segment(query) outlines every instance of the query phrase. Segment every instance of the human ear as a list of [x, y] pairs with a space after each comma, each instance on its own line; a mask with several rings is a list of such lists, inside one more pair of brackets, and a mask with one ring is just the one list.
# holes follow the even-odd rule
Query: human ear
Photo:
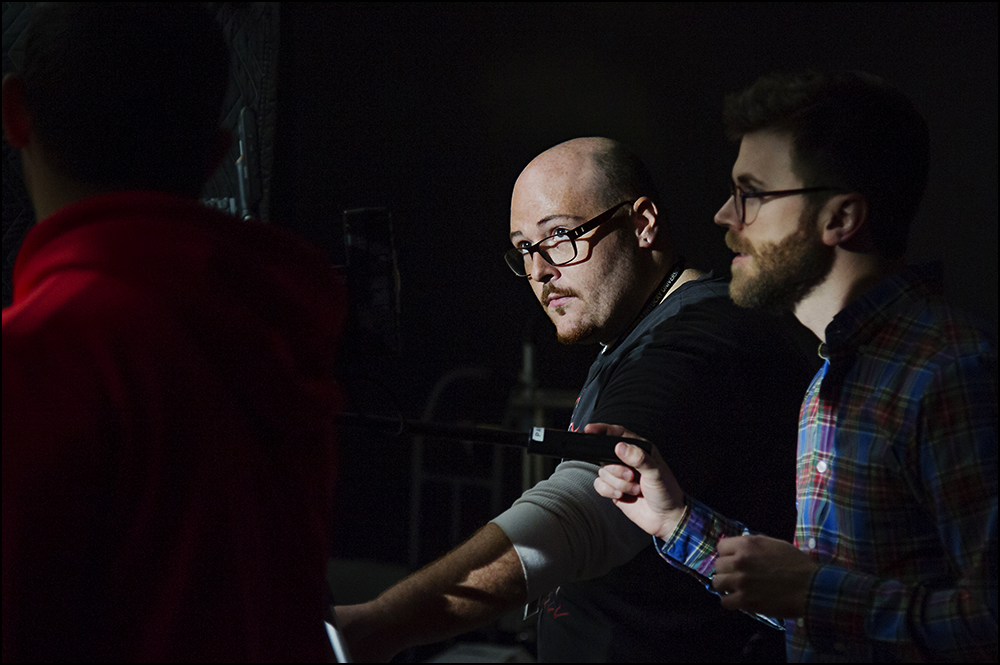
[[18, 74], [10, 73], [3, 77], [2, 88], [2, 122], [4, 137], [10, 146], [19, 150], [28, 145], [31, 135], [31, 119], [25, 105], [23, 80]]
[[634, 203], [632, 211], [636, 235], [640, 247], [651, 247], [655, 241], [659, 228], [659, 213], [656, 205], [652, 200], [647, 197], [641, 197]]
[[868, 212], [867, 201], [862, 194], [855, 192], [833, 196], [824, 206], [821, 216], [821, 240], [828, 246], [855, 244], [861, 242], [868, 218]]

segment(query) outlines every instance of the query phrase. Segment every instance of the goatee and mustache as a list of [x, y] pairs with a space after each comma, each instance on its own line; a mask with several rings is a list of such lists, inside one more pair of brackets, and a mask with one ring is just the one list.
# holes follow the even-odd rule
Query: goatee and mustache
[[734, 267], [729, 289], [731, 298], [738, 306], [749, 308], [759, 308], [775, 311], [783, 311], [791, 309], [811, 292], [828, 274], [833, 262], [834, 250], [822, 243], [816, 222], [818, 210], [803, 215], [797, 231], [778, 243], [767, 243], [757, 247], [728, 230], [725, 238], [726, 244], [732, 251], [749, 256], [751, 260], [742, 266]]
[[[555, 324], [555, 316], [563, 316], [566, 310], [565, 306], [559, 306], [549, 309], [547, 304], [551, 298], [567, 296], [579, 297], [577, 293], [570, 290], [557, 288], [550, 283], [545, 283], [539, 297], [540, 302], [544, 305], [550, 318]], [[565, 332], [560, 332], [557, 324], [557, 338], [560, 343], [567, 345], [572, 345], [590, 339], [596, 330], [596, 326], [590, 323], [578, 327]]]

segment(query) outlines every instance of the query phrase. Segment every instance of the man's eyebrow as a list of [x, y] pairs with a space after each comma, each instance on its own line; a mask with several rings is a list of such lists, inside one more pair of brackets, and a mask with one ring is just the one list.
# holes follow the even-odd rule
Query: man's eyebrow
[[[567, 214], [553, 214], [542, 218], [536, 222], [536, 226], [542, 226], [554, 220], [561, 219], [580, 220], [584, 218], [578, 216]], [[512, 241], [517, 237], [521, 237], [524, 235], [519, 229], [510, 233], [509, 237]]]
[[570, 220], [582, 219], [582, 217], [574, 215], [566, 214], [553, 214], [545, 217], [539, 220], [535, 225], [540, 226], [555, 219], [572, 219]]
[[752, 175], [748, 174], [740, 174], [735, 178], [735, 182], [738, 184], [751, 186], [762, 187], [764, 183], [760, 180]]

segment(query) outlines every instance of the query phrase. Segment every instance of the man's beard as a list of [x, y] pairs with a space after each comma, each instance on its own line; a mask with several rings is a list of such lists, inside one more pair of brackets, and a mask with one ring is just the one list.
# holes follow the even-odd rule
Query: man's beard
[[[597, 326], [592, 324], [586, 324], [573, 329], [565, 333], [559, 332], [557, 327], [557, 340], [564, 345], [570, 345], [592, 341], [592, 337], [596, 334]], [[558, 312], [558, 308], [555, 310]]]
[[[551, 312], [546, 311], [556, 328], [557, 339], [561, 344], [571, 345], [583, 342], [589, 342], [597, 330], [597, 326], [592, 322], [584, 322], [570, 330], [560, 333], [556, 318], [564, 316], [566, 311], [565, 306], [554, 307]], [[551, 283], [547, 283], [538, 298], [543, 305], [550, 296], [571, 295], [580, 300], [579, 295], [574, 291], [555, 288]]]
[[832, 248], [822, 244], [815, 222], [819, 210], [806, 210], [800, 219], [799, 228], [791, 235], [778, 243], [768, 243], [758, 248], [742, 241], [730, 230], [726, 235], [726, 245], [735, 252], [749, 254], [756, 269], [756, 274], [747, 274], [739, 269], [734, 269], [729, 289], [731, 298], [738, 306], [749, 308], [761, 308], [776, 311], [790, 310], [811, 292], [827, 275], [832, 265], [834, 253]]

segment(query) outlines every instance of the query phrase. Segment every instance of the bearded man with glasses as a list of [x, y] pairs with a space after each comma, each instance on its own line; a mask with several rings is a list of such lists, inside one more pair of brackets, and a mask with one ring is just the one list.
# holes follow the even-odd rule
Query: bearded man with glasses
[[[949, 304], [942, 296], [940, 266], [905, 266], [904, 256], [910, 226], [928, 178], [928, 125], [909, 99], [879, 78], [862, 72], [805, 73], [767, 75], [726, 101], [726, 129], [741, 145], [732, 171], [733, 193], [715, 216], [734, 252], [731, 296], [739, 306], [789, 309], [822, 340], [823, 364], [803, 399], [798, 433], [797, 523], [793, 542], [760, 535], [737, 537], [756, 526], [728, 515], [671, 474], [662, 458], [619, 443], [616, 452], [627, 465], [604, 466], [594, 487], [656, 538], [656, 548], [671, 565], [688, 571], [722, 595], [723, 606], [784, 618], [789, 662], [997, 662], [997, 431], [997, 356], [995, 342], [980, 322]], [[593, 430], [621, 436], [623, 429], [593, 424]]]
[[[741, 515], [755, 514], [775, 532], [791, 535], [794, 467], [791, 452], [770, 444], [775, 422], [784, 423], [784, 435], [792, 437], [799, 399], [815, 366], [815, 338], [793, 320], [738, 308], [728, 299], [728, 282], [688, 267], [671, 239], [654, 183], [641, 161], [621, 144], [605, 138], [582, 138], [560, 144], [541, 154], [526, 167], [513, 187], [507, 264], [516, 275], [526, 279], [564, 343], [600, 344], [601, 348], [579, 395], [569, 428], [580, 431], [591, 421], [621, 422], [659, 443], [685, 471], [685, 478]], [[527, 491], [513, 506], [455, 550], [365, 605], [337, 608], [337, 616], [355, 658], [385, 660], [402, 649], [471, 630], [526, 602], [539, 601], [539, 658], [545, 662], [774, 659], [783, 656], [780, 634], [747, 616], [725, 612], [683, 573], [664, 580], [647, 535], [593, 491], [597, 465], [565, 459], [550, 478]]]

